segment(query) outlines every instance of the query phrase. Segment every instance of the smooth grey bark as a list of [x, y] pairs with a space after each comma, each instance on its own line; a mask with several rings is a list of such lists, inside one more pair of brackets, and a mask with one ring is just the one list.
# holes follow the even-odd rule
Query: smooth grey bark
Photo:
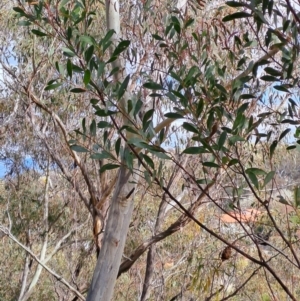
[[104, 235], [103, 243], [97, 263], [87, 298], [87, 301], [107, 301], [111, 300], [121, 261], [125, 244], [127, 234], [133, 210], [133, 197], [131, 196], [127, 197], [134, 188], [135, 184], [128, 180], [133, 177], [132, 176], [125, 166], [122, 166], [119, 171], [117, 184], [112, 198], [112, 202]]
[[[124, 164], [119, 169], [118, 178], [112, 198], [104, 234], [102, 246], [86, 301], [108, 301], [112, 299], [115, 284], [120, 266], [130, 222], [134, 206], [133, 201], [133, 192], [137, 181], [127, 168], [123, 157]], [[112, 40], [115, 45], [120, 37], [120, 26], [119, 1], [111, 0], [106, 0], [107, 31], [112, 29], [116, 32]], [[113, 68], [118, 67], [120, 71], [114, 75], [114, 80], [122, 83], [125, 71], [125, 66], [119, 58], [113, 62]], [[121, 110], [125, 109], [125, 99], [128, 99], [128, 95], [126, 92], [124, 97], [120, 102]], [[125, 125], [128, 121], [125, 116], [127, 114], [123, 114], [123, 122]], [[127, 139], [130, 138], [128, 132]]]

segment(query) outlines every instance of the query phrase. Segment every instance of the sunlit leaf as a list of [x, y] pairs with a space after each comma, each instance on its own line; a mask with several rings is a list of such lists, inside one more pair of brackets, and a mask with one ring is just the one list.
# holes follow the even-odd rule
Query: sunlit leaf
[[273, 179], [276, 172], [275, 171], [271, 171], [268, 173], [267, 174], [264, 180], [264, 185], [263, 185], [264, 187]]
[[255, 174], [251, 172], [250, 172], [248, 173], [247, 173], [249, 178], [256, 189], [259, 189], [259, 185], [258, 180]]
[[62, 85], [62, 83], [54, 83], [56, 84], [51, 84], [45, 87], [45, 91], [54, 90]]
[[264, 175], [267, 173], [263, 170], [258, 168], [249, 168], [245, 170], [246, 173], [249, 174], [247, 173], [252, 173], [258, 176], [259, 175]]
[[[88, 85], [91, 79], [91, 74], [90, 70], [85, 70], [84, 74], [83, 81], [85, 85]], [[72, 92], [76, 93], [77, 92], [72, 91]], [[80, 93], [79, 91], [78, 93]]]

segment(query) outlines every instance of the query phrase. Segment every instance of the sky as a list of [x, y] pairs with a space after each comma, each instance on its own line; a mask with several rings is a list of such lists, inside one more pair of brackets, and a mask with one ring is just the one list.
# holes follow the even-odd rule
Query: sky
[[2, 178], [6, 175], [5, 174], [6, 169], [4, 163], [0, 161], [0, 178]]

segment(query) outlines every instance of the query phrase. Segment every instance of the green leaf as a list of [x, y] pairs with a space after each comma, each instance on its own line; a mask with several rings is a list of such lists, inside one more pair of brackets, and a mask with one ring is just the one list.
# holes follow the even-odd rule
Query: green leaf
[[142, 101], [139, 99], [138, 99], [134, 107], [134, 111], [133, 114], [136, 119], [136, 115], [140, 112], [142, 107], [143, 107], [143, 101]]
[[232, 166], [240, 162], [239, 161], [238, 159], [233, 159], [231, 160], [230, 160], [227, 166], [228, 167]]
[[94, 38], [90, 36], [84, 35], [83, 35], [79, 37], [79, 40], [84, 43], [88, 44], [92, 46], [92, 45], [96, 45], [97, 44]]
[[[55, 62], [55, 67], [56, 69], [59, 73], [60, 74], [64, 76], [65, 70], [64, 66], [63, 65], [58, 63], [59, 62]], [[48, 85], [50, 85], [56, 81], [57, 80], [52, 80], [51, 84], [49, 81], [47, 84]]]
[[262, 76], [261, 79], [262, 80], [270, 82], [275, 82], [279, 80], [279, 79], [273, 76], [269, 75], [264, 75], [266, 76]]
[[[91, 74], [90, 70], [85, 70], [84, 74], [83, 81], [86, 86], [89, 84], [91, 78]], [[81, 92], [76, 92], [79, 93]]]
[[153, 160], [148, 156], [145, 154], [141, 154], [142, 157], [151, 168], [154, 169], [155, 167]]
[[52, 84], [45, 87], [45, 91], [53, 90], [61, 86], [63, 84], [59, 83], [54, 83], [56, 84]]
[[130, 80], [130, 75], [128, 75], [123, 82], [120, 87], [118, 91], [118, 100], [120, 100], [124, 94], [127, 88], [128, 84]]
[[94, 46], [92, 45], [86, 50], [84, 56], [85, 54], [85, 59], [87, 63], [90, 61], [93, 55], [94, 51]]
[[295, 120], [287, 119], [283, 119], [285, 120], [281, 121], [281, 123], [288, 123], [294, 125], [299, 125], [299, 121]]
[[281, 134], [278, 141], [279, 141], [285, 137], [291, 130], [289, 127], [288, 129], [284, 130]]
[[224, 94], [227, 95], [227, 91], [226, 90], [223, 86], [219, 84], [215, 84], [216, 88]]
[[293, 106], [298, 106], [296, 102], [291, 98], [288, 99], [292, 106], [295, 107]]
[[207, 185], [212, 183], [215, 181], [208, 179], [200, 179], [196, 181], [198, 184], [206, 184]]
[[186, 28], [190, 26], [194, 23], [195, 20], [192, 18], [190, 18], [185, 22], [184, 27], [185, 28]]
[[132, 172], [133, 172], [133, 154], [127, 149], [125, 149], [124, 156], [126, 163], [128, 169]]
[[62, 50], [64, 55], [68, 57], [73, 57], [77, 55], [71, 50], [69, 48], [63, 47]]
[[286, 20], [283, 25], [283, 32], [285, 32], [289, 26], [291, 22], [291, 20]]
[[179, 35], [181, 31], [180, 22], [177, 17], [173, 15], [171, 18], [171, 20], [173, 24], [174, 28]]
[[76, 152], [89, 152], [89, 150], [79, 145], [72, 145], [70, 146], [71, 150], [72, 150]]
[[23, 20], [18, 22], [18, 26], [30, 26], [32, 23], [31, 22], [26, 20], [27, 21]]
[[118, 138], [118, 139], [115, 144], [115, 149], [117, 157], [119, 157], [121, 142], [121, 138]]
[[154, 82], [148, 82], [144, 84], [143, 87], [147, 88], [148, 89], [157, 90], [161, 90], [165, 89], [159, 84]]
[[97, 125], [98, 128], [111, 128], [112, 126], [109, 122], [105, 121], [100, 121]]
[[149, 109], [151, 110], [148, 110], [145, 114], [143, 118], [143, 123], [149, 120], [152, 116], [154, 112], [154, 109]]
[[299, 207], [300, 205], [300, 187], [298, 186], [297, 185], [294, 189], [294, 202], [296, 207]]
[[265, 13], [269, 3], [269, 0], [263, 0], [262, 11], [264, 15]]
[[85, 116], [82, 120], [82, 125], [84, 135], [86, 132], [86, 119]]
[[192, 124], [190, 123], [184, 122], [182, 126], [183, 128], [190, 132], [192, 132], [198, 134], [199, 134], [199, 132], [197, 128]]
[[161, 159], [170, 160], [172, 159], [166, 154], [162, 152], [152, 151], [150, 150], [151, 153], [157, 157]]
[[243, 103], [237, 110], [237, 116], [239, 114], [243, 114], [247, 109], [249, 106], [249, 102], [245, 103]]
[[252, 14], [251, 14], [244, 12], [238, 12], [227, 16], [222, 19], [223, 22], [227, 22], [235, 19], [243, 18], [252, 17]]
[[90, 156], [91, 159], [99, 160], [108, 159], [115, 159], [113, 155], [106, 151], [104, 151], [100, 153], [95, 153]]
[[25, 13], [23, 9], [19, 7], [13, 7], [13, 10], [16, 12], [21, 13], [19, 14], [25, 15]]
[[259, 175], [264, 175], [267, 173], [263, 170], [258, 168], [249, 168], [245, 170], [246, 173], [249, 174], [247, 173], [252, 173], [258, 176]]
[[133, 133], [137, 135], [140, 135], [140, 133], [135, 129], [127, 125], [125, 125], [121, 127], [119, 131], [121, 132], [121, 131], [125, 130], [129, 132]]
[[279, 91], [290, 93], [290, 92], [286, 87], [285, 85], [275, 85], [273, 88]]
[[160, 36], [156, 34], [152, 34], [152, 37], [156, 40], [163, 41], [164, 39], [160, 37]]
[[257, 97], [251, 94], [241, 94], [240, 97], [240, 99], [250, 99], [255, 98]]
[[219, 168], [221, 167], [217, 164], [213, 162], [203, 162], [203, 166], [215, 168]]
[[233, 124], [233, 128], [231, 129], [235, 130], [239, 128], [243, 128], [243, 127], [245, 124], [246, 119], [244, 115], [242, 114], [237, 114], [236, 118]]
[[86, 92], [86, 89], [80, 88], [74, 88], [70, 90], [70, 92], [77, 93], [81, 93]]
[[276, 172], [275, 171], [271, 171], [268, 173], [267, 174], [264, 180], [264, 183], [263, 187], [265, 187], [273, 178]]
[[241, 141], [245, 141], [245, 139], [239, 136], [231, 136], [229, 139], [229, 140], [232, 145], [236, 143], [237, 142]]
[[80, 67], [74, 64], [72, 64], [72, 71], [76, 73], [83, 73], [84, 70]]
[[262, 23], [264, 23], [268, 25], [268, 23], [264, 16], [259, 10], [255, 10], [254, 18], [256, 21], [258, 25]]
[[274, 140], [270, 147], [270, 158], [272, 159], [274, 152], [277, 146], [278, 141], [276, 140]]
[[209, 153], [205, 148], [200, 146], [201, 147], [189, 147], [184, 150], [183, 153], [190, 154], [196, 154]]
[[259, 185], [258, 180], [255, 174], [251, 172], [248, 173], [249, 178], [254, 186], [255, 186], [256, 189], [259, 189]]
[[160, 144], [162, 144], [165, 138], [165, 128], [164, 128], [160, 131], [159, 136], [159, 140]]
[[100, 172], [101, 173], [105, 172], [106, 170], [110, 170], [115, 169], [120, 167], [121, 166], [116, 164], [112, 164], [108, 163], [110, 164], [106, 164], [101, 167]]
[[91, 136], [94, 136], [95, 138], [96, 134], [96, 123], [94, 119], [90, 125], [90, 132]]
[[181, 114], [173, 112], [169, 112], [169, 113], [164, 114], [165, 117], [173, 119], [177, 119], [184, 118]]
[[265, 72], [273, 76], [281, 76], [282, 74], [283, 73], [275, 69], [270, 67], [266, 67], [265, 69], [264, 67]]
[[244, 4], [239, 2], [233, 1], [229, 1], [225, 2], [225, 4], [231, 7], [244, 7]]
[[130, 44], [130, 41], [128, 40], [124, 40], [120, 42], [114, 51], [112, 55], [112, 57], [116, 57], [121, 53], [127, 49]]
[[101, 77], [103, 75], [105, 68], [106, 65], [104, 61], [103, 63], [102, 61], [98, 63], [98, 67], [97, 72], [98, 77]]
[[109, 110], [98, 109], [95, 113], [95, 115], [102, 117], [110, 116], [117, 113], [117, 111], [113, 111]]
[[72, 78], [72, 69], [73, 69], [71, 60], [69, 59], [68, 58], [67, 65], [67, 73], [70, 78]]
[[204, 102], [203, 99], [200, 99], [197, 105], [196, 116], [198, 119], [199, 117], [203, 111], [204, 106]]
[[116, 67], [112, 69], [109, 75], [109, 77], [113, 75], [119, 71], [119, 67]]
[[107, 43], [111, 38], [114, 34], [115, 32], [115, 30], [111, 29], [111, 31], [110, 29], [102, 40], [101, 43], [103, 45]]
[[151, 176], [147, 170], [144, 171], [144, 176], [147, 183], [148, 183], [148, 184], [150, 188], [152, 184], [151, 180]]
[[221, 150], [224, 145], [225, 142], [227, 137], [227, 133], [224, 131], [223, 131], [220, 136], [218, 142], [218, 150]]
[[32, 33], [38, 36], [44, 37], [42, 36], [47, 36], [47, 34], [38, 30], [32, 29], [34, 30], [31, 30]]
[[278, 198], [280, 199], [278, 201], [283, 204], [287, 205], [291, 205], [290, 204], [286, 199], [279, 195]]

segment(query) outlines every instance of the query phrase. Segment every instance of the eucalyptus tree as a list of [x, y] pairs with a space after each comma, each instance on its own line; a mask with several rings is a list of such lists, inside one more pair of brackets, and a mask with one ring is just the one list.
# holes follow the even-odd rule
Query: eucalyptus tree
[[[225, 4], [179, 1], [178, 4], [154, 1], [125, 3], [106, 1], [105, 6], [99, 1], [19, 1], [14, 9], [21, 25], [30, 31], [35, 42], [31, 50], [28, 79], [21, 77], [2, 61], [3, 67], [12, 80], [19, 84], [17, 91], [21, 96], [34, 131], [53, 160], [77, 193], [94, 219], [95, 239], [100, 252], [87, 300], [108, 300], [112, 298], [117, 276], [127, 271], [149, 249], [145, 277], [140, 299], [145, 300], [149, 297], [155, 266], [155, 244], [178, 231], [192, 221], [210, 235], [254, 264], [251, 274], [236, 280], [238, 284], [233, 292], [226, 291], [219, 281], [208, 281], [210, 289], [202, 292], [208, 299], [220, 293], [227, 299], [240, 293], [260, 269], [264, 271], [270, 294], [274, 294], [274, 285], [269, 277], [294, 301], [297, 297], [292, 286], [274, 265], [275, 259], [280, 258], [299, 272], [300, 264], [293, 234], [297, 229], [298, 188], [295, 189], [295, 203], [291, 204], [282, 196], [278, 199], [293, 208], [292, 220], [279, 221], [271, 209], [273, 191], [277, 190], [274, 161], [278, 146], [292, 129], [281, 129], [286, 124], [298, 125], [297, 100], [297, 76], [298, 34], [299, 16], [290, 2], [276, 3], [272, 1], [242, 2], [230, 1]], [[135, 208], [134, 197], [144, 182], [161, 197], [150, 238], [144, 240], [122, 260], [127, 235]], [[278, 243], [271, 244], [272, 256], [266, 259], [255, 234], [255, 224], [245, 226], [239, 215], [230, 213], [231, 208], [238, 211], [250, 205], [245, 202], [246, 191], [252, 196], [252, 206], [264, 212], [268, 219], [268, 224], [279, 237]], [[241, 236], [233, 238], [207, 220], [196, 219], [198, 210], [229, 213], [237, 222]], [[77, 183], [67, 167], [72, 161], [77, 167], [83, 182]], [[106, 30], [98, 22], [106, 9]], [[211, 268], [213, 280], [221, 267], [219, 263]], [[249, 243], [254, 244], [254, 251], [242, 248]], [[193, 286], [193, 279], [189, 279], [183, 290]], [[228, 207], [224, 206], [223, 199], [229, 199]], [[300, 136], [296, 128], [295, 139]], [[297, 145], [289, 145], [289, 151]], [[45, 55], [45, 47], [50, 49]]]

